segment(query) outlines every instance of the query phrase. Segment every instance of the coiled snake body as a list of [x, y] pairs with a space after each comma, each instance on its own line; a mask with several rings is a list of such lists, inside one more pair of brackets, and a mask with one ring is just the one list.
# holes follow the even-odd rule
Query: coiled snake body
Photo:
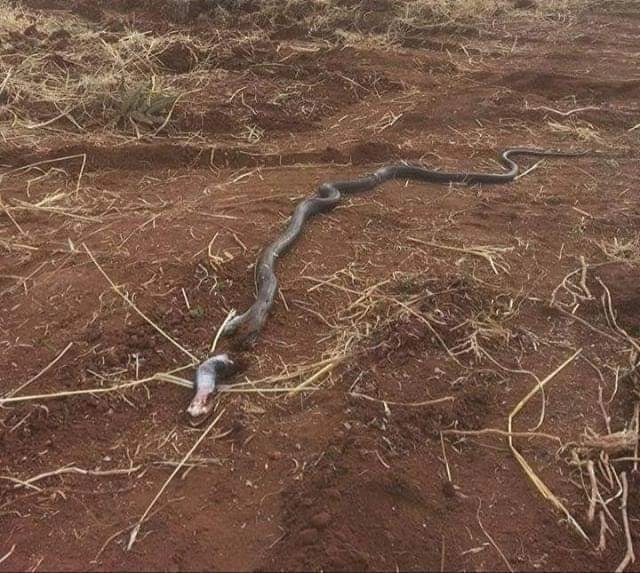
[[[307, 220], [313, 215], [330, 210], [337, 206], [343, 194], [368, 191], [387, 181], [394, 179], [416, 180], [424, 182], [473, 184], [478, 183], [503, 184], [513, 181], [519, 173], [519, 167], [510, 157], [514, 155], [569, 157], [582, 155], [586, 152], [573, 152], [524, 148], [510, 148], [501, 152], [500, 159], [507, 170], [503, 173], [451, 172], [432, 170], [418, 165], [400, 164], [383, 166], [372, 174], [356, 179], [322, 183], [315, 194], [301, 201], [297, 206], [285, 230], [263, 250], [257, 262], [255, 272], [257, 291], [255, 302], [243, 313], [230, 320], [220, 334], [227, 336], [240, 333], [243, 341], [250, 346], [254, 343], [266, 320], [277, 293], [278, 281], [275, 271], [276, 260], [291, 247], [300, 235]], [[216, 376], [232, 362], [226, 355], [216, 355], [201, 364], [196, 374], [195, 393], [188, 410], [190, 414], [195, 416], [209, 412], [211, 405], [208, 400], [215, 390]]]

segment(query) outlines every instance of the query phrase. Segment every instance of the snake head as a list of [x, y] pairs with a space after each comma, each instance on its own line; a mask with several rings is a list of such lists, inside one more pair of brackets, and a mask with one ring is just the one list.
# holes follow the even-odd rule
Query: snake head
[[195, 418], [209, 414], [213, 407], [212, 393], [208, 394], [203, 394], [197, 393], [191, 401], [188, 407], [187, 411], [189, 415]]
[[199, 366], [196, 374], [195, 387], [195, 394], [190, 403], [187, 412], [193, 417], [198, 417], [210, 413], [213, 407], [213, 402], [212, 397], [216, 389], [216, 383], [218, 375], [225, 373], [234, 362], [225, 354], [221, 354], [212, 357], [205, 361]]

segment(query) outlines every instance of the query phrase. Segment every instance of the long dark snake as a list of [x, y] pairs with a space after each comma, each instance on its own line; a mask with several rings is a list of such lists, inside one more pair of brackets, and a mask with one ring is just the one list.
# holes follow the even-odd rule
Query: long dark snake
[[[278, 280], [274, 269], [279, 257], [289, 249], [300, 236], [307, 220], [313, 215], [331, 210], [339, 204], [343, 192], [347, 194], [372, 190], [383, 183], [393, 179], [415, 180], [423, 182], [474, 184], [478, 183], [501, 184], [513, 181], [519, 174], [519, 166], [511, 159], [512, 155], [571, 157], [583, 155], [587, 152], [554, 151], [529, 148], [510, 148], [501, 152], [500, 159], [507, 171], [503, 173], [455, 172], [431, 170], [418, 165], [400, 164], [383, 166], [373, 173], [357, 179], [322, 183], [314, 195], [301, 201], [296, 207], [287, 226], [281, 234], [260, 253], [255, 270], [257, 293], [254, 303], [243, 313], [229, 320], [220, 334], [226, 336], [241, 333], [241, 339], [248, 345], [253, 345], [262, 328], [273, 305], [278, 289]], [[188, 410], [193, 417], [206, 413], [211, 410], [210, 397], [215, 392], [216, 379], [232, 362], [225, 353], [208, 359], [199, 366], [196, 374], [195, 393]]]

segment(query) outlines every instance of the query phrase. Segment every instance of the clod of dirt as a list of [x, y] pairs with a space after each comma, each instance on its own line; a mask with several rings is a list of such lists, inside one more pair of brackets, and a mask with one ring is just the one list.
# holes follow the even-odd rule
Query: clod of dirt
[[637, 280], [637, 275], [625, 264], [617, 264], [604, 267], [598, 271], [598, 276], [610, 290], [611, 294], [612, 302], [615, 308], [619, 325], [628, 331], [630, 335], [636, 337], [640, 335], [640, 286]]
[[189, 46], [182, 42], [176, 41], [171, 43], [161, 52], [156, 56], [160, 63], [168, 69], [175, 72], [184, 73], [191, 71], [198, 64], [198, 55]]
[[94, 343], [102, 337], [103, 333], [101, 328], [95, 324], [93, 324], [86, 328], [85, 334], [86, 332], [86, 338], [89, 343]]
[[114, 33], [124, 32], [127, 29], [123, 21], [117, 18], [110, 18], [106, 23], [104, 27], [107, 31]]
[[360, 4], [360, 10], [364, 11], [387, 12], [393, 10], [393, 3], [389, 0], [362, 0]]
[[444, 495], [448, 498], [454, 498], [456, 497], [456, 493], [454, 484], [450, 481], [449, 482], [448, 480], [443, 482], [443, 491]]
[[314, 515], [310, 520], [311, 525], [317, 529], [323, 529], [327, 527], [331, 521], [331, 515], [327, 512], [323, 511]]
[[40, 33], [35, 24], [31, 24], [26, 28], [23, 31], [24, 36], [31, 37], [36, 37], [40, 36]]
[[78, 3], [72, 10], [72, 12], [89, 20], [95, 22], [100, 21], [103, 17], [103, 11], [92, 2], [90, 1], [86, 2]]
[[63, 28], [60, 28], [50, 33], [47, 39], [51, 45], [51, 47], [57, 50], [62, 50], [68, 47], [69, 43], [70, 43], [71, 33], [67, 30]]
[[537, 4], [536, 0], [514, 0], [512, 4], [515, 8], [520, 9], [528, 10], [535, 9], [537, 8]]
[[370, 557], [367, 553], [352, 549], [339, 549], [331, 546], [327, 551], [327, 556], [330, 569], [335, 570], [349, 571], [350, 570], [367, 570]]
[[234, 118], [231, 112], [224, 112], [212, 106], [206, 111], [199, 113], [194, 113], [189, 110], [184, 111], [177, 120], [181, 129], [188, 131], [202, 131], [206, 133], [233, 133], [239, 129], [239, 124]]
[[181, 23], [185, 23], [207, 12], [215, 10], [217, 8], [221, 8], [225, 10], [233, 10], [241, 7], [246, 3], [242, 0], [169, 0], [165, 3], [164, 12], [172, 19]]
[[313, 528], [309, 528], [301, 531], [298, 536], [298, 540], [300, 544], [304, 546], [309, 545], [313, 545], [318, 541], [319, 537], [319, 533], [317, 529]]
[[369, 141], [356, 145], [351, 152], [351, 160], [354, 165], [358, 165], [378, 161], [385, 161], [398, 155], [398, 147], [395, 145], [380, 141]]

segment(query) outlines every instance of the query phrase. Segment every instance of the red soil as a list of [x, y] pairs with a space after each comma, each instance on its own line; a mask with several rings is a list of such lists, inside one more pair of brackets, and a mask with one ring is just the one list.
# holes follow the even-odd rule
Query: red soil
[[[427, 326], [413, 314], [401, 318], [390, 301], [370, 312], [391, 320], [313, 392], [292, 397], [250, 394], [222, 394], [218, 437], [207, 438], [195, 455], [209, 462], [172, 481], [128, 553], [127, 534], [172, 470], [155, 462], [179, 460], [199, 436], [185, 412], [191, 392], [177, 386], [156, 383], [119, 393], [5, 405], [0, 411], [0, 474], [22, 480], [66, 465], [103, 470], [140, 466], [136, 472], [119, 476], [63, 475], [46, 478], [29, 490], [0, 479], [0, 558], [15, 546], [0, 570], [263, 570], [267, 569], [390, 570], [506, 570], [506, 563], [516, 570], [611, 570], [618, 565], [626, 549], [621, 528], [615, 528], [604, 551], [596, 551], [600, 523], [587, 524], [588, 501], [578, 471], [555, 441], [519, 438], [516, 444], [531, 466], [586, 530], [592, 542], [585, 543], [532, 484], [499, 435], [439, 437], [442, 430], [506, 429], [508, 414], [536, 383], [531, 376], [512, 370], [530, 370], [542, 379], [580, 347], [583, 354], [548, 384], [543, 432], [576, 442], [587, 428], [607, 433], [597, 396], [600, 384], [606, 398], [614, 394], [615, 367], [628, 367], [629, 345], [608, 326], [600, 304], [603, 282], [609, 287], [619, 323], [632, 336], [640, 335], [640, 294], [637, 261], [615, 261], [597, 244], [639, 236], [637, 133], [640, 78], [635, 75], [640, 4], [612, 1], [562, 19], [503, 19], [475, 28], [419, 30], [397, 49], [336, 48], [291, 29], [214, 65], [228, 72], [217, 77], [199, 107], [177, 106], [169, 134], [140, 142], [63, 130], [47, 136], [38, 147], [0, 142], [2, 171], [48, 159], [86, 153], [76, 218], [38, 210], [13, 211], [25, 237], [0, 210], [0, 239], [30, 247], [0, 247], [0, 394], [35, 376], [72, 342], [64, 356], [23, 393], [43, 393], [94, 387], [118, 371], [122, 380], [144, 376], [182, 366], [186, 358], [117, 297], [80, 246], [85, 242], [110, 277], [134, 296], [136, 304], [183, 346], [203, 355], [228, 308], [244, 309], [253, 299], [252, 265], [261, 247], [280, 230], [296, 201], [322, 181], [369, 172], [381, 164], [405, 158], [452, 169], [493, 169], [499, 148], [524, 145], [599, 149], [600, 155], [546, 161], [513, 185], [466, 188], [398, 182], [348, 200], [330, 215], [318, 217], [278, 269], [284, 301], [279, 300], [256, 347], [244, 356], [244, 374], [254, 380], [281, 371], [281, 366], [317, 362], [335, 345], [330, 324], [359, 295], [326, 286], [309, 291], [313, 277], [327, 277], [349, 266], [357, 280], [342, 274], [340, 285], [358, 291], [403, 271], [381, 289], [390, 296], [422, 297], [415, 309], [427, 317], [450, 349], [473, 334], [472, 319], [500, 323], [508, 334], [489, 334], [480, 342], [496, 362], [467, 353], [454, 362]], [[0, 186], [5, 205], [75, 188], [81, 160], [63, 161], [64, 172], [20, 171], [5, 175]], [[144, 2], [100, 4], [60, 1], [54, 5], [100, 23], [125, 21], [141, 30], [163, 31], [172, 24], [146, 10]], [[596, 300], [582, 304], [576, 314], [606, 334], [598, 333], [548, 305], [553, 291], [567, 273], [579, 268], [581, 256], [592, 266], [587, 283]], [[514, 248], [503, 253], [509, 271], [496, 274], [482, 258], [417, 243], [413, 239], [450, 246], [490, 245]], [[607, 406], [614, 432], [631, 421], [637, 389], [627, 376]], [[630, 462], [615, 463], [630, 476], [629, 512], [635, 541], [640, 512], [639, 481]], [[186, 73], [193, 65], [190, 51], [177, 45], [165, 54], [168, 73]], [[413, 403], [452, 395], [452, 401], [422, 407], [388, 406], [351, 395], [350, 390], [382, 400]], [[517, 419], [515, 430], [528, 431], [538, 421], [540, 401], [536, 396]], [[234, 136], [248, 123], [265, 131], [259, 143], [241, 145]], [[204, 13], [179, 25], [197, 35], [213, 25]], [[230, 260], [215, 271], [208, 258], [208, 244], [217, 235], [212, 251]], [[201, 137], [185, 144], [174, 137], [178, 132], [200, 132]], [[297, 87], [283, 104], [272, 102], [288, 85]], [[229, 97], [241, 87], [250, 110]], [[593, 107], [566, 117], [551, 111]], [[618, 498], [608, 506], [621, 526]], [[51, 8], [52, 2], [29, 2], [30, 7]]]

